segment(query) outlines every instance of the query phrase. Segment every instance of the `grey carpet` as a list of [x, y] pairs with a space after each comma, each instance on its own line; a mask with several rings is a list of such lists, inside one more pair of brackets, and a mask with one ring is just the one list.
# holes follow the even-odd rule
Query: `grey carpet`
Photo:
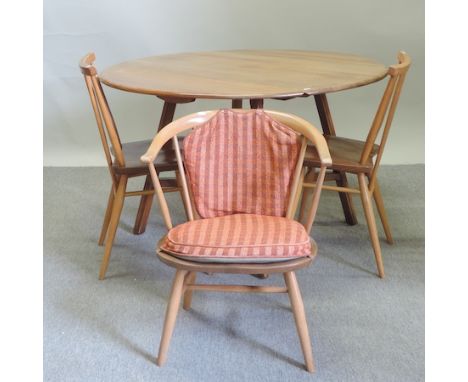
[[[155, 363], [173, 271], [157, 259], [154, 252], [155, 244], [165, 230], [155, 203], [146, 233], [137, 237], [131, 233], [139, 199], [127, 198], [116, 239], [106, 281], [98, 281], [97, 276], [103, 249], [97, 242], [110, 184], [105, 168], [44, 168], [44, 380], [49, 381], [364, 381], [424, 381], [424, 166], [383, 166], [379, 178], [395, 240], [393, 247], [381, 239], [386, 275], [384, 281], [378, 278], [359, 198], [354, 198], [360, 224], [352, 227], [345, 225], [337, 194], [324, 192], [313, 234], [319, 246], [319, 255], [312, 266], [297, 273], [305, 304], [317, 370], [313, 376], [304, 370], [301, 350], [287, 296], [277, 295], [195, 292], [192, 311], [180, 310], [165, 367], [159, 368]], [[199, 279], [209, 282], [230, 281], [257, 284], [266, 283], [249, 276], [203, 276]], [[183, 215], [177, 195], [171, 195], [177, 219], [182, 222]], [[281, 285], [282, 277], [275, 275], [265, 282]]]

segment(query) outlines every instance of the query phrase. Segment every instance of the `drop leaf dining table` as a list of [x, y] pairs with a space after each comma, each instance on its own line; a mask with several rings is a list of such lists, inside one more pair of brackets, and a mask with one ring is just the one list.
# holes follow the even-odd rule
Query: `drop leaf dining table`
[[[242, 108], [244, 100], [249, 100], [251, 108], [262, 108], [265, 99], [286, 100], [294, 98], [314, 96], [317, 109], [324, 134], [336, 135], [334, 126], [326, 94], [367, 85], [383, 79], [387, 73], [387, 67], [373, 59], [350, 54], [296, 50], [232, 50], [228, 51], [196, 52], [154, 56], [128, 61], [109, 67], [100, 74], [100, 80], [108, 86], [125, 91], [157, 96], [165, 102], [159, 124], [159, 130], [173, 120], [176, 105], [195, 101], [197, 99], [224, 99], [231, 100], [233, 108]], [[357, 221], [350, 196], [345, 193], [339, 193], [346, 221], [350, 225], [355, 225]], [[337, 172], [337, 185], [347, 187], [347, 181], [345, 173]]]

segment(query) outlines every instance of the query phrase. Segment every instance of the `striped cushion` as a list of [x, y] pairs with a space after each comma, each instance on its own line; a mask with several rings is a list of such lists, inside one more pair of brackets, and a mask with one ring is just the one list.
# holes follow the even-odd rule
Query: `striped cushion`
[[221, 110], [212, 119], [197, 128], [184, 139], [184, 161], [196, 209], [202, 219], [239, 213], [278, 216], [285, 216], [291, 183], [300, 148], [298, 136], [292, 129], [272, 119], [262, 110], [256, 110], [246, 113], [241, 113], [230, 110]]
[[222, 217], [209, 218], [191, 221], [180, 225], [170, 230], [160, 248], [177, 256], [197, 261], [228, 262], [265, 262], [280, 261], [310, 255], [311, 251], [311, 244], [308, 234], [301, 224], [293, 220], [282, 217], [266, 216], [250, 214], [235, 214]]

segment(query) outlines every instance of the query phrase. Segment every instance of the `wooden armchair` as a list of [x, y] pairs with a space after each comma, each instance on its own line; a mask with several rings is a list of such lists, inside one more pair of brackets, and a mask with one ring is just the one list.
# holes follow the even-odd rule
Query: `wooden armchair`
[[[393, 240], [380, 189], [377, 179], [378, 170], [402, 88], [406, 75], [411, 63], [410, 57], [404, 52], [399, 52], [398, 57], [399, 64], [390, 66], [388, 70], [389, 80], [380, 103], [366, 140], [362, 141], [329, 135], [324, 135], [329, 148], [333, 163], [330, 168], [331, 172], [327, 173], [325, 181], [337, 181], [340, 172], [356, 174], [359, 182], [359, 189], [352, 188], [345, 186], [334, 186], [324, 185], [322, 189], [352, 194], [359, 194], [363, 205], [376, 262], [379, 276], [384, 278], [384, 269], [371, 198], [374, 198], [388, 243], [393, 244]], [[316, 187], [314, 169], [321, 166], [320, 157], [313, 146], [307, 149], [304, 162], [305, 166], [310, 170], [306, 175], [301, 206], [301, 216], [304, 212], [307, 195], [310, 189]], [[380, 133], [380, 143], [376, 144], [378, 138]]]
[[[148, 165], [168, 232], [159, 242], [157, 252], [160, 260], [176, 270], [166, 314], [157, 362], [160, 366], [164, 364], [182, 295], [184, 309], [190, 309], [193, 291], [200, 290], [206, 291], [284, 293], [289, 294], [307, 370], [313, 372], [314, 366], [304, 307], [296, 277], [294, 272], [309, 265], [317, 254], [317, 246], [309, 235], [314, 219], [327, 166], [332, 164], [325, 139], [313, 125], [291, 114], [259, 110], [226, 110], [195, 113], [169, 124], [157, 134], [141, 161]], [[154, 162], [162, 146], [170, 140], [174, 143], [183, 193], [188, 210], [189, 221], [174, 228]], [[320, 170], [305, 226], [293, 220], [298, 203], [304, 174], [303, 162], [308, 141], [316, 148], [321, 163]], [[286, 286], [219, 285], [195, 283], [197, 272], [240, 274], [260, 274], [283, 273]], [[180, 152], [177, 135], [192, 129], [184, 141], [183, 158]]]
[[[144, 232], [151, 208], [154, 191], [148, 169], [139, 159], [141, 155], [147, 148], [151, 140], [123, 143], [121, 142], [117, 128], [101, 85], [96, 69], [93, 64], [95, 60], [94, 52], [83, 57], [79, 64], [82, 73], [84, 77], [95, 116], [100, 137], [112, 181], [112, 185], [98, 243], [103, 246], [105, 240], [105, 250], [99, 273], [99, 279], [104, 279], [111, 254], [113, 244], [125, 197], [130, 196], [142, 196], [134, 227], [133, 232], [139, 234]], [[164, 149], [154, 160], [154, 165], [158, 173], [168, 171], [177, 170], [177, 164], [174, 149]], [[146, 176], [143, 190], [127, 191], [128, 178]], [[162, 181], [165, 193], [182, 190], [174, 179], [166, 179]]]

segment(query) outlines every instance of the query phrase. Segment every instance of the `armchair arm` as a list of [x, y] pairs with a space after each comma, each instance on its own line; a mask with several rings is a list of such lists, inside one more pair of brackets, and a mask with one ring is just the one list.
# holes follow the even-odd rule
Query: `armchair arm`
[[315, 147], [319, 156], [322, 166], [329, 167], [332, 163], [332, 159], [329, 150], [328, 145], [323, 135], [312, 125], [313, 129], [308, 137], [311, 142]]
[[[179, 119], [167, 125], [156, 134], [145, 154], [140, 157], [141, 161], [148, 165], [150, 173], [157, 196], [159, 200], [165, 222], [168, 229], [172, 229], [172, 223], [167, 205], [159, 179], [154, 166], [154, 161], [163, 146], [171, 139], [173, 139], [180, 173], [184, 172], [181, 156], [178, 146], [177, 135], [207, 122], [217, 114], [218, 110], [195, 113]], [[303, 119], [296, 116], [274, 111], [264, 111], [274, 120], [284, 124], [303, 136], [315, 146], [321, 162], [321, 173], [318, 180], [316, 189], [314, 194], [312, 206], [306, 226], [309, 231], [312, 225], [319, 199], [326, 168], [331, 165], [332, 161], [327, 143], [321, 132], [314, 126]], [[239, 110], [238, 113], [248, 113], [253, 112], [250, 110]], [[188, 195], [188, 191], [184, 190], [184, 197], [190, 202]]]
[[214, 111], [198, 112], [179, 119], [167, 125], [157, 133], [145, 154], [140, 157], [140, 160], [144, 163], [148, 164], [152, 163], [165, 143], [178, 134], [191, 129], [196, 126], [204, 123], [214, 116], [217, 112], [216, 110]]
[[325, 139], [322, 134], [314, 125], [303, 119], [297, 116], [275, 111], [266, 111], [271, 117], [292, 128], [303, 135], [315, 146], [321, 162], [323, 166], [330, 166], [332, 162], [331, 156]]

